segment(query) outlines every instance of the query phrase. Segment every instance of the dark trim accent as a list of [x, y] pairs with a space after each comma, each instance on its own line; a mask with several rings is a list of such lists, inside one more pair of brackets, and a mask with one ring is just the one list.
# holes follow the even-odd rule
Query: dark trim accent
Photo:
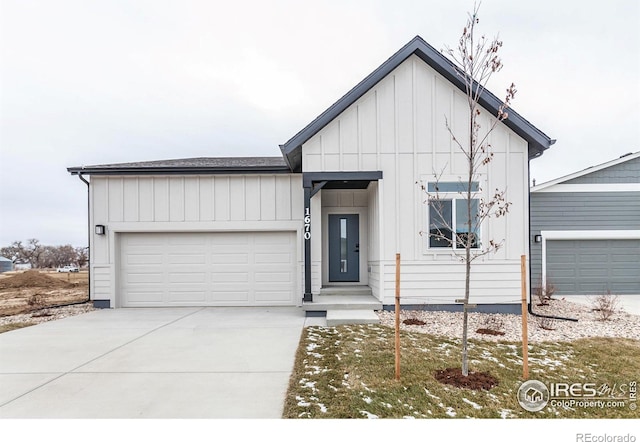
[[292, 174], [291, 170], [287, 166], [277, 168], [269, 167], [224, 168], [202, 167], [150, 167], [94, 168], [88, 167], [84, 168], [72, 167], [66, 170], [72, 175], [79, 175], [83, 174], [90, 175], [221, 175], [252, 174]]
[[[491, 313], [512, 314], [521, 315], [521, 304], [477, 304], [477, 307], [473, 309], [469, 309], [469, 312], [486, 313]], [[400, 309], [407, 310], [439, 311], [452, 312], [463, 312], [462, 304], [402, 304]], [[383, 305], [383, 310], [394, 312], [395, 310], [395, 305], [391, 304]]]
[[328, 182], [329, 181], [322, 181], [320, 182], [315, 184], [312, 189], [311, 192], [311, 198], [321, 190]]
[[93, 303], [94, 308], [103, 309], [111, 308], [110, 304], [110, 300], [94, 300]]
[[303, 172], [303, 187], [307, 188], [312, 188], [314, 182], [331, 181], [376, 181], [383, 178], [383, 171], [361, 171], [357, 172]]
[[305, 311], [305, 317], [326, 317], [327, 313], [326, 311], [307, 311], [309, 310]]
[[[311, 288], [311, 236], [307, 239], [304, 239], [304, 267], [305, 289], [303, 299], [304, 302], [312, 302], [313, 298]], [[304, 211], [303, 216], [311, 216], [311, 186], [307, 187], [304, 187]], [[306, 211], [307, 207], [309, 211], [307, 215]], [[310, 226], [310, 234], [313, 226]]]
[[[284, 158], [293, 172], [301, 172], [301, 146], [345, 110], [413, 54], [417, 56], [462, 91], [465, 92], [465, 84], [458, 74], [458, 69], [455, 64], [417, 35], [409, 42], [341, 98], [288, 141], [280, 147]], [[512, 109], [508, 109], [509, 116], [503, 123], [528, 142], [529, 146], [529, 159], [539, 156], [555, 142]], [[502, 102], [494, 95], [485, 89], [480, 98], [479, 104], [495, 115]]]

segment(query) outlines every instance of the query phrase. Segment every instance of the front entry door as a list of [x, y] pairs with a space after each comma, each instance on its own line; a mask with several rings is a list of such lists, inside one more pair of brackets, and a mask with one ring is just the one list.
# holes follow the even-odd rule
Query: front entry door
[[359, 256], [359, 214], [330, 214], [328, 218], [328, 238], [329, 268], [329, 282], [356, 282], [360, 281], [359, 274], [360, 263]]

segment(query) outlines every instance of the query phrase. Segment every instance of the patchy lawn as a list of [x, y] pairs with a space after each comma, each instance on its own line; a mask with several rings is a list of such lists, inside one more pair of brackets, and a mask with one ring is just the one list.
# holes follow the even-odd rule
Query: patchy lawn
[[[638, 418], [640, 413], [629, 408], [628, 383], [640, 380], [640, 340], [593, 338], [561, 343], [535, 343], [529, 347], [530, 379], [540, 380], [548, 385], [552, 382], [594, 382], [599, 390], [605, 384], [615, 388], [615, 395], [626, 402], [619, 408], [565, 408], [549, 405], [539, 412], [525, 411], [518, 402], [516, 394], [522, 382], [522, 352], [518, 343], [470, 341], [470, 370], [491, 373], [500, 383], [489, 391], [460, 389], [442, 384], [434, 378], [435, 371], [460, 365], [460, 340], [408, 332], [401, 332], [401, 381], [394, 381], [394, 329], [380, 325], [353, 325], [336, 327], [309, 327], [304, 330], [298, 350], [283, 413], [285, 418], [491, 418]], [[619, 393], [624, 384], [626, 396]]]

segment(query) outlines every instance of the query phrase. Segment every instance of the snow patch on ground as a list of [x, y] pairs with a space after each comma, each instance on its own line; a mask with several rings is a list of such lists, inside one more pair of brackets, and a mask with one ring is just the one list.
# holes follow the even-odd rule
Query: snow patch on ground
[[463, 398], [462, 401], [470, 405], [475, 409], [479, 410], [482, 409], [482, 406], [465, 398]]

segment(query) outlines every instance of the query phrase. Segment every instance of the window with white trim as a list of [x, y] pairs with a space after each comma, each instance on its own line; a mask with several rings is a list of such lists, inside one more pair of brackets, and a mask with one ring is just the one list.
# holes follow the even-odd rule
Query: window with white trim
[[[428, 187], [429, 198], [428, 213], [429, 233], [428, 244], [431, 249], [447, 248], [464, 249], [466, 240], [471, 239], [472, 248], [479, 248], [480, 242], [478, 221], [479, 199], [466, 200], [466, 194], [469, 184], [458, 182], [429, 182]], [[472, 193], [479, 191], [479, 182], [471, 182], [471, 189]], [[468, 209], [471, 204], [471, 220], [468, 219]]]

